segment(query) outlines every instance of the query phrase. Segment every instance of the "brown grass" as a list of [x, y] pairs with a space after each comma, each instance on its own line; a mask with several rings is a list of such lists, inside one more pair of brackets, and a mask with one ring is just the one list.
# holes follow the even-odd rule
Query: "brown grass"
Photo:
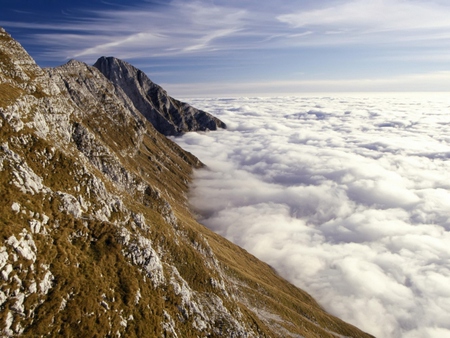
[[0, 108], [5, 108], [13, 103], [21, 96], [23, 92], [22, 90], [11, 85], [7, 83], [0, 83]]

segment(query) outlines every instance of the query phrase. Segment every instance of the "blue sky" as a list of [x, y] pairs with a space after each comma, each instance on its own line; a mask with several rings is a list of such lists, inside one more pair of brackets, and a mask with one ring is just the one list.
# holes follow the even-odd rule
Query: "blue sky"
[[22, 44], [41, 66], [54, 66], [62, 64], [73, 58], [93, 64], [99, 56], [114, 56], [128, 61], [148, 74], [151, 79], [164, 87], [175, 96], [267, 95], [300, 94], [308, 92], [411, 91], [450, 91], [450, 2], [441, 0], [323, 0], [240, 1], [232, 0], [164, 1], [76, 0], [1, 0], [0, 25]]

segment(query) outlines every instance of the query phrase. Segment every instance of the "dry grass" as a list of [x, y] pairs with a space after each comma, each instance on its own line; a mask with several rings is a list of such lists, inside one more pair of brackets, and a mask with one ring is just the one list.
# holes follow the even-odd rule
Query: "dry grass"
[[[139, 123], [111, 105], [112, 94], [105, 90], [105, 95], [99, 98], [99, 104], [91, 106], [88, 113], [72, 123], [79, 123], [95, 137], [99, 144], [108, 147], [116, 158], [103, 158], [106, 164], [115, 164], [132, 175], [135, 184], [144, 183], [150, 188], [142, 195], [132, 189], [126, 190], [91, 164], [84, 168], [74, 144], [51, 151], [53, 144], [34, 135], [32, 131], [25, 128], [18, 134], [14, 133], [4, 120], [0, 129], [0, 143], [8, 142], [11, 149], [21, 156], [35, 173], [43, 178], [43, 183], [53, 191], [61, 191], [82, 197], [92, 205], [82, 220], [60, 210], [61, 200], [56, 193], [25, 194], [9, 182], [13, 180], [13, 165], [4, 159], [0, 180], [0, 224], [1, 230], [0, 237], [3, 241], [12, 235], [18, 236], [23, 229], [29, 230], [29, 222], [37, 212], [50, 218], [47, 226], [49, 234], [32, 234], [38, 250], [34, 274], [30, 268], [30, 262], [21, 258], [14, 262], [14, 272], [24, 283], [0, 283], [1, 291], [29, 288], [32, 279], [42, 280], [45, 271], [39, 268], [47, 264], [54, 277], [52, 287], [46, 295], [33, 294], [25, 299], [25, 308], [30, 317], [18, 318], [25, 328], [24, 337], [77, 337], [81, 336], [98, 337], [113, 336], [118, 332], [127, 337], [161, 337], [166, 335], [161, 324], [165, 321], [164, 310], [176, 321], [178, 335], [184, 337], [198, 337], [200, 332], [192, 329], [193, 318], [182, 314], [181, 301], [170, 283], [155, 287], [139, 266], [132, 265], [126, 257], [127, 248], [121, 244], [118, 234], [119, 228], [123, 226], [133, 235], [141, 235], [148, 238], [163, 260], [164, 276], [167, 282], [171, 277], [174, 266], [193, 291], [206, 297], [215, 293], [232, 314], [239, 310], [243, 316], [241, 321], [261, 337], [285, 337], [280, 325], [291, 332], [307, 337], [333, 337], [332, 331], [344, 336], [367, 337], [361, 331], [324, 312], [311, 296], [285, 281], [268, 265], [196, 222], [187, 207], [186, 196], [192, 168], [202, 165], [197, 159], [157, 132], [145, 121], [146, 131], [138, 138]], [[90, 213], [101, 204], [99, 197], [88, 193], [87, 187], [94, 175], [102, 181], [109, 193], [119, 196], [130, 212], [143, 214], [150, 228], [149, 232], [132, 226], [125, 214], [115, 212], [108, 222], [96, 220]], [[0, 84], [0, 107], [7, 107], [24, 93], [10, 85]], [[224, 317], [216, 319], [215, 326], [222, 329], [222, 334], [204, 333], [208, 337], [231, 336], [232, 324]], [[179, 223], [168, 225], [160, 213], [166, 201], [170, 203]], [[211, 278], [219, 280], [223, 277], [227, 284], [227, 290], [236, 294], [238, 300], [227, 297], [211, 284]], [[258, 308], [276, 315], [281, 321], [262, 320], [251, 308]], [[204, 254], [197, 249], [198, 245], [207, 253], [209, 249], [206, 240], [220, 263], [220, 272], [211, 266], [212, 257]], [[8, 301], [0, 307], [0, 322], [4, 321], [14, 302]], [[10, 207], [16, 201], [26, 213], [15, 214]], [[27, 137], [27, 144], [10, 141], [21, 136]], [[0, 52], [0, 62], [9, 62], [5, 54]], [[141, 295], [140, 301], [136, 304], [138, 290]], [[120, 324], [127, 318], [126, 327]], [[50, 160], [46, 154], [53, 152]], [[106, 105], [113, 110], [105, 110]]]
[[0, 83], [0, 108], [5, 108], [13, 103], [21, 96], [23, 92], [22, 90], [11, 85], [6, 83]]

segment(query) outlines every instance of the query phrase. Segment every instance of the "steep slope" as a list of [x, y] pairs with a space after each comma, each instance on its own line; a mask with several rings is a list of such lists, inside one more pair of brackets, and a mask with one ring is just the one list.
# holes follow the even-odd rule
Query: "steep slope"
[[279, 277], [269, 266], [197, 223], [187, 208], [186, 194], [192, 169], [202, 165], [197, 159], [160, 134], [134, 107], [129, 98], [93, 67], [77, 61], [46, 71], [41, 70], [16, 41], [0, 28], [0, 222], [0, 332], [4, 336], [57, 337], [100, 337], [109, 336], [144, 337], [370, 337], [365, 333], [324, 312], [310, 296]]
[[196, 131], [215, 130], [218, 128], [226, 128], [224, 123], [210, 114], [192, 107], [189, 104], [181, 102], [169, 96], [166, 91], [149, 79], [146, 74], [128, 63], [113, 57], [100, 57], [94, 65], [97, 68], [118, 88], [122, 89], [127, 96], [131, 101], [139, 112], [149, 120], [157, 130], [165, 135], [173, 135], [188, 131]]

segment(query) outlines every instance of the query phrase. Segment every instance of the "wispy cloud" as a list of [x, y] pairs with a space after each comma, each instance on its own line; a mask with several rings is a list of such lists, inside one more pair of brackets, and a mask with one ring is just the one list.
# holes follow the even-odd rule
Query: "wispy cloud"
[[430, 29], [439, 28], [446, 28], [450, 26], [447, 16], [450, 11], [450, 7], [438, 4], [432, 1], [405, 1], [393, 0], [389, 1], [381, 0], [349, 0], [336, 5], [326, 5], [321, 8], [312, 10], [283, 15], [279, 17], [280, 20], [288, 23], [296, 27], [309, 26], [324, 26], [336, 29], [366, 28], [363, 32], [368, 31], [405, 30], [426, 28]]
[[31, 29], [35, 30], [32, 38], [35, 42], [47, 47], [47, 55], [54, 53], [53, 58], [61, 57], [61, 53], [65, 53], [64, 57], [76, 57], [95, 58], [101, 55], [114, 55], [125, 58], [136, 57], [147, 57], [167, 55], [175, 56], [180, 54], [201, 53], [225, 48], [218, 40], [230, 37], [238, 38], [247, 24], [248, 14], [244, 9], [213, 6], [205, 6], [201, 2], [174, 1], [167, 5], [155, 7], [143, 4], [138, 8], [134, 7], [100, 11], [86, 11], [85, 16], [71, 17], [53, 24], [45, 23], [40, 24], [11, 22], [4, 22], [7, 26]]
[[82, 15], [68, 15], [53, 23], [2, 22], [9, 26], [36, 30], [34, 37], [36, 42], [47, 46], [48, 51], [56, 52], [55, 57], [60, 57], [63, 49], [67, 55], [75, 56], [92, 57], [107, 54], [148, 57], [166, 55], [199, 54], [223, 50], [290, 48], [296, 45], [305, 46], [351, 44], [360, 43], [372, 44], [398, 41], [439, 40], [448, 39], [450, 6], [431, 2], [415, 1], [352, 0], [338, 3], [328, 1], [318, 2], [304, 9], [302, 4], [286, 3], [277, 7], [266, 4], [227, 2], [216, 5], [202, 1], [178, 1], [155, 6], [145, 2], [136, 7], [120, 7], [98, 11], [84, 11]]
[[[448, 69], [448, 42], [450, 38], [450, 5], [443, 1], [403, 0], [353, 0], [299, 1], [285, 0], [275, 3], [270, 1], [174, 0], [155, 4], [155, 1], [133, 2], [126, 5], [110, 5], [101, 10], [78, 10], [46, 20], [28, 20], [29, 14], [24, 13], [14, 21], [1, 21], [0, 25], [16, 29], [23, 34], [20, 40], [29, 50], [39, 64], [58, 65], [73, 57], [91, 64], [102, 55], [124, 58], [150, 74], [165, 74], [156, 82], [178, 83], [179, 93], [187, 93], [180, 83], [198, 83], [200, 93], [200, 81], [209, 82], [203, 95], [212, 90], [220, 81], [223, 93], [231, 92], [225, 87], [249, 88], [253, 94], [258, 87], [269, 93], [272, 84], [274, 93], [285, 87], [285, 93], [322, 90], [333, 91], [342, 84], [340, 91], [390, 90], [394, 82], [398, 83], [396, 90], [401, 90], [399, 81], [393, 78], [405, 74], [429, 74]], [[425, 87], [419, 78], [417, 83], [405, 83], [404, 90], [446, 90], [447, 87]], [[339, 84], [334, 82], [335, 78], [340, 78]], [[388, 84], [383, 90], [382, 84]]]
[[[379, 0], [349, 0], [337, 4], [329, 3], [318, 3], [318, 8], [279, 15], [278, 20], [296, 29], [307, 29], [315, 32], [316, 44], [325, 44], [341, 42], [348, 43], [363, 43], [370, 44], [382, 42], [386, 43], [405, 40], [430, 39], [430, 38], [441, 39], [441, 32], [448, 32], [450, 25], [448, 18], [450, 14], [450, 6], [430, 1], [409, 1], [393, 0], [389, 1]], [[334, 35], [331, 41], [330, 32]], [[369, 41], [367, 36], [373, 37]]]

